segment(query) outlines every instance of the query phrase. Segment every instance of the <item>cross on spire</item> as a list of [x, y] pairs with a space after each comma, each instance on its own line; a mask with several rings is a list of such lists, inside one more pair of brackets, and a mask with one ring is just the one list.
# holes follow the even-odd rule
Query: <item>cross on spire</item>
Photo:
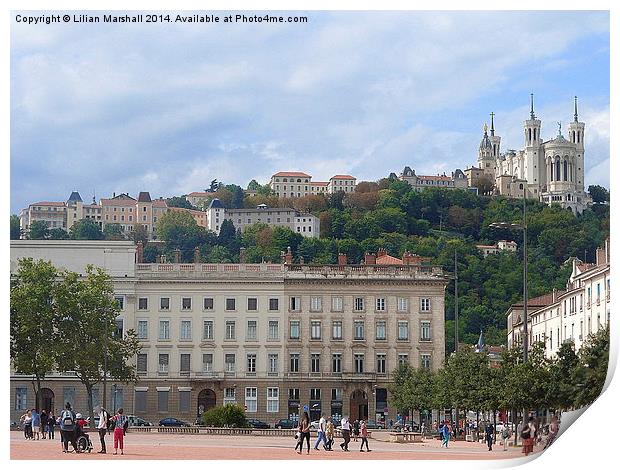
[[495, 129], [494, 128], [494, 117], [495, 113], [493, 112], [490, 113], [491, 119], [491, 126], [490, 130], [491, 132], [491, 136], [494, 136]]
[[534, 95], [535, 94], [531, 93], [531, 109], [530, 114], [531, 120], [533, 120], [537, 117], [535, 117], [534, 108]]

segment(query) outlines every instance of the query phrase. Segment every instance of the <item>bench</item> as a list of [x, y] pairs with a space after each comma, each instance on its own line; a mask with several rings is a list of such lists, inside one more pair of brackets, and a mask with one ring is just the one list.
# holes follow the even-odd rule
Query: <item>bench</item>
[[411, 442], [414, 443], [422, 443], [422, 434], [414, 432], [390, 432], [390, 442], [403, 443]]

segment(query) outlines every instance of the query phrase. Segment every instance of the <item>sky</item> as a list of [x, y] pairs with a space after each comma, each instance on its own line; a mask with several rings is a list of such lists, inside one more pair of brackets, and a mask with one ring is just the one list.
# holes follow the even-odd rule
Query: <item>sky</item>
[[77, 189], [85, 201], [123, 192], [149, 191], [152, 197], [166, 197], [204, 190], [213, 179], [246, 187], [252, 179], [265, 184], [276, 171], [305, 171], [321, 182], [336, 174], [352, 174], [360, 180], [376, 180], [409, 165], [418, 174], [437, 174], [475, 165], [483, 125], [494, 111], [496, 134], [502, 136], [502, 150], [523, 148], [522, 122], [528, 117], [530, 92], [535, 94], [535, 113], [542, 121], [542, 138], [549, 139], [557, 135], [557, 120], [567, 124], [572, 120], [574, 95], [579, 96], [579, 118], [586, 123], [585, 156], [585, 186], [596, 183], [609, 188], [609, 14], [605, 12], [294, 12], [309, 17], [307, 24], [105, 24], [65, 23], [49, 25], [27, 25], [11, 21], [11, 213], [17, 213], [32, 202], [65, 200]]

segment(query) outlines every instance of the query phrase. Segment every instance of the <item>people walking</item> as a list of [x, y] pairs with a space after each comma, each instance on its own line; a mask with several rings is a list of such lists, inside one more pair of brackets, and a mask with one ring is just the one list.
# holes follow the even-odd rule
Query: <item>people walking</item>
[[123, 408], [119, 408], [116, 415], [112, 418], [114, 421], [114, 433], [113, 437], [114, 445], [114, 455], [117, 455], [117, 451], [120, 446], [121, 455], [124, 455], [124, 443], [125, 425], [129, 418], [122, 413], [124, 412]]
[[311, 424], [309, 416], [307, 412], [304, 412], [302, 419], [300, 423], [300, 447], [299, 454], [301, 454], [303, 450], [303, 443], [305, 439], [307, 446], [307, 454], [311, 453], [310, 452], [310, 424]]
[[321, 441], [323, 442], [323, 449], [328, 451], [327, 447], [326, 432], [326, 422], [325, 417], [326, 416], [322, 415], [319, 421], [319, 426], [317, 432], [317, 439], [314, 446], [314, 450], [318, 450], [318, 446]]
[[503, 451], [507, 451], [508, 449], [508, 442], [511, 436], [511, 432], [510, 428], [506, 423], [503, 428], [501, 434], [502, 441], [503, 447]]
[[23, 414], [20, 418], [20, 422], [23, 422], [24, 426], [24, 436], [26, 440], [32, 439], [32, 417], [31, 412], [29, 409], [27, 412]]
[[97, 426], [97, 430], [99, 434], [101, 449], [98, 453], [105, 454], [106, 450], [105, 437], [107, 433], [108, 423], [109, 414], [103, 407], [99, 406], [93, 411], [99, 415], [99, 421]]
[[534, 417], [530, 417], [527, 423], [524, 423], [523, 427], [521, 431], [521, 436], [523, 443], [523, 448], [522, 452], [527, 456], [533, 452], [534, 442], [536, 435], [536, 429]]
[[71, 405], [68, 401], [65, 405], [65, 409], [61, 412], [60, 419], [61, 438], [63, 447], [63, 451], [64, 453], [68, 452], [68, 444], [70, 441], [75, 452], [78, 453], [79, 451], [77, 447], [75, 431], [76, 431], [76, 414], [71, 410]]
[[31, 411], [32, 420], [31, 425], [33, 435], [36, 435], [36, 440], [39, 440], [40, 435], [40, 431], [41, 419], [39, 414], [35, 408], [34, 407]]
[[347, 452], [349, 451], [348, 446], [351, 438], [350, 437], [351, 425], [350, 425], [348, 416], [344, 416], [341, 421], [341, 432], [344, 442], [340, 444], [342, 450]]
[[356, 419], [353, 424], [353, 439], [355, 443], [356, 441], [357, 443], [360, 432], [360, 424], [359, 420]]
[[485, 440], [487, 444], [489, 452], [493, 450], [492, 449], [494, 430], [493, 426], [491, 423], [487, 423], [486, 427], [485, 428]]
[[42, 439], [46, 439], [46, 432], [48, 416], [46, 412], [46, 410], [42, 410], [40, 414], [40, 431], [42, 435]]
[[441, 430], [443, 437], [442, 446], [448, 447], [449, 442], [451, 434], [451, 428], [448, 422], [446, 420], [441, 428]]
[[302, 437], [302, 423], [301, 419], [298, 423], [298, 425], [297, 432], [295, 437], [296, 437], [297, 442], [296, 443], [295, 450], [296, 452], [299, 447], [299, 452], [301, 455], [302, 442], [303, 444]]
[[368, 435], [367, 424], [365, 420], [361, 420], [360, 422], [361, 444], [360, 448], [360, 452], [364, 452], [363, 448], [365, 443], [366, 447], [366, 451], [368, 452], [372, 452], [369, 448], [368, 441]]
[[50, 410], [48, 417], [47, 430], [48, 435], [48, 439], [54, 439], [56, 420], [57, 419], [53, 411]]
[[554, 415], [549, 426], [549, 434], [548, 434], [544, 448], [545, 449], [551, 445], [555, 439], [559, 431], [559, 422], [557, 416]]
[[334, 433], [334, 425], [331, 417], [328, 417], [326, 427], [327, 449], [329, 451], [333, 451]]

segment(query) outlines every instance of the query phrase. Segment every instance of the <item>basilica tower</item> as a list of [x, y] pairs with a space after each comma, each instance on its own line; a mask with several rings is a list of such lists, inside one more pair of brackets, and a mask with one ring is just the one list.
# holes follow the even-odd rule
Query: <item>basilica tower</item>
[[545, 184], [544, 161], [544, 155], [541, 154], [540, 147], [542, 142], [541, 135], [541, 120], [537, 119], [534, 112], [534, 95], [531, 93], [531, 103], [530, 118], [524, 122], [524, 136], [525, 144], [523, 161], [519, 163], [523, 166], [517, 170], [519, 174], [515, 176], [528, 181], [528, 187], [533, 196], [539, 198], [540, 187]]
[[484, 171], [484, 174], [490, 177], [493, 182], [495, 175], [495, 160], [493, 156], [493, 148], [491, 140], [488, 134], [488, 127], [485, 122], [483, 129], [484, 133], [479, 147], [478, 158], [478, 167]]
[[575, 145], [576, 152], [575, 165], [575, 183], [578, 189], [580, 188], [583, 192], [584, 180], [584, 143], [585, 123], [578, 121], [577, 96], [574, 96], [574, 116], [573, 120], [569, 125], [569, 141]]

